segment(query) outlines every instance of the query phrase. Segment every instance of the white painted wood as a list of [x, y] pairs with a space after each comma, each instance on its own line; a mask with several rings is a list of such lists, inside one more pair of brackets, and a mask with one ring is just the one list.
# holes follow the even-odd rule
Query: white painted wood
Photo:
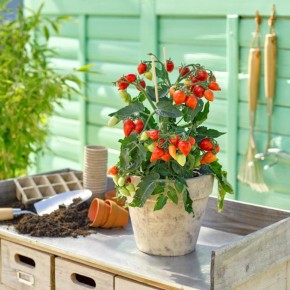
[[134, 282], [136, 281], [131, 280], [118, 276], [116, 277], [115, 278], [115, 290], [152, 290], [157, 290], [157, 288], [154, 288], [140, 283]]
[[267, 271], [264, 272], [243, 284], [233, 289], [236, 290], [247, 290], [251, 289], [260, 290], [286, 290], [287, 284], [287, 262], [272, 268], [271, 268]]
[[[1, 239], [1, 276], [2, 282], [8, 290], [10, 286], [11, 288], [19, 290], [49, 290], [54, 289], [54, 278], [53, 273], [54, 269], [54, 265], [53, 261], [54, 259], [53, 255], [45, 253], [23, 246], [7, 241]], [[20, 260], [19, 259], [19, 255], [30, 258], [35, 262], [35, 266], [31, 266], [31, 265]]]
[[285, 262], [290, 259], [290, 218], [285, 219], [247, 236], [242, 239], [213, 252], [212, 259], [212, 269], [211, 286], [216, 290], [225, 290], [234, 288], [250, 280], [257, 275], [263, 273], [276, 266]]
[[0, 290], [14, 290], [14, 289], [7, 286], [3, 284], [0, 284]]
[[65, 259], [59, 258], [55, 258], [55, 284], [56, 290], [83, 290], [87, 289], [104, 290], [114, 290], [114, 276], [113, 274], [102, 271], [77, 263]]

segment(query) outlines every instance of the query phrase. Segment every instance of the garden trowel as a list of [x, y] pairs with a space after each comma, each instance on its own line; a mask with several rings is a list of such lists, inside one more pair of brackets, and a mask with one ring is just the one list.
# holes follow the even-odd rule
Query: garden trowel
[[76, 199], [75, 206], [87, 200], [92, 196], [92, 191], [85, 189], [80, 189], [82, 190], [77, 190], [60, 193], [37, 202], [33, 206], [33, 211], [27, 210], [23, 210], [19, 208], [0, 208], [0, 221], [7, 220], [11, 220], [15, 217], [23, 214], [42, 215], [49, 214], [57, 209], [61, 206], [68, 206], [72, 204]]

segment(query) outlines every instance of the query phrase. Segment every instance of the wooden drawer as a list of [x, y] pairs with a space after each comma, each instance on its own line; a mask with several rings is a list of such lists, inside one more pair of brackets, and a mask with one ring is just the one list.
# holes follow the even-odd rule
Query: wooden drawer
[[82, 290], [86, 289], [105, 290], [114, 290], [114, 275], [97, 269], [74, 262], [73, 262], [59, 257], [55, 259], [55, 282], [56, 290]]
[[115, 277], [115, 290], [158, 290], [158, 288], [156, 288], [130, 280], [119, 276]]
[[54, 289], [54, 262], [54, 256], [49, 254], [45, 253], [7, 241], [1, 239], [1, 261], [2, 265], [1, 270], [1, 282], [5, 285], [5, 289], [28, 290], [36, 289], [37, 290], [49, 290]]

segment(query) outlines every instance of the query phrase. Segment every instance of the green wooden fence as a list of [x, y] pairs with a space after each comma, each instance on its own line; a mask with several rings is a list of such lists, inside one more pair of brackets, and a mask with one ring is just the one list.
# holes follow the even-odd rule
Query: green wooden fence
[[[162, 48], [166, 47], [167, 55], [172, 57], [176, 64], [193, 62], [202, 64], [213, 69], [222, 88], [222, 92], [216, 95], [207, 125], [229, 133], [220, 138], [221, 152], [220, 159], [229, 172], [229, 177], [236, 190], [235, 198], [244, 201], [262, 204], [268, 206], [290, 209], [290, 166], [280, 163], [265, 172], [265, 178], [272, 191], [264, 194], [253, 192], [249, 187], [239, 183], [236, 178], [239, 166], [247, 147], [249, 128], [247, 105], [247, 60], [252, 34], [255, 28], [254, 15], [258, 8], [262, 17], [262, 39], [267, 31], [267, 22], [273, 2], [268, 0], [220, 1], [209, 0], [203, 3], [189, 0], [126, 0], [122, 1], [118, 0], [48, 0], [45, 6], [44, 13], [53, 17], [57, 15], [69, 15], [73, 17], [72, 21], [64, 23], [60, 35], [54, 35], [51, 40], [51, 45], [58, 48], [60, 56], [52, 61], [57, 68], [68, 70], [89, 63], [95, 64], [95, 69], [103, 74], [99, 75], [80, 75], [87, 84], [83, 91], [87, 98], [77, 97], [70, 101], [66, 101], [62, 109], [58, 108], [50, 122], [51, 134], [47, 141], [52, 150], [39, 159], [37, 171], [45, 171], [67, 167], [82, 169], [82, 153], [84, 144], [99, 144], [109, 147], [109, 166], [116, 161], [119, 145], [117, 141], [123, 134], [120, 126], [112, 129], [107, 127], [108, 114], [123, 105], [111, 83], [126, 72], [136, 72], [136, 66], [139, 61], [147, 58], [147, 52], [153, 52], [162, 57]], [[277, 14], [276, 29], [278, 40], [278, 53], [277, 86], [273, 119], [273, 136], [281, 137], [285, 150], [290, 143], [290, 98], [289, 94], [290, 82], [290, 4], [285, 1], [275, 1]], [[266, 138], [267, 118], [262, 75], [256, 126], [256, 134], [259, 151], [265, 150]], [[27, 0], [26, 4], [33, 8], [38, 7], [42, 0]]]

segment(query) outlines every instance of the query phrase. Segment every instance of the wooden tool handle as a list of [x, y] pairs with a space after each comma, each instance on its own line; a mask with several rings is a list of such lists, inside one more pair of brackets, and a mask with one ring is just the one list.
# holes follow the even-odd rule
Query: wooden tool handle
[[0, 208], [0, 221], [11, 220], [14, 218], [13, 212], [13, 208]]
[[265, 56], [264, 60], [265, 72], [264, 70], [265, 78], [265, 94], [266, 98], [273, 98], [275, 93], [275, 80], [276, 60], [276, 35], [274, 34], [267, 34], [265, 38]]
[[259, 87], [260, 73], [260, 58], [261, 52], [259, 48], [251, 48], [249, 52], [248, 67], [248, 78], [249, 76], [248, 83], [248, 90], [249, 106], [249, 110], [252, 111], [256, 111]]

